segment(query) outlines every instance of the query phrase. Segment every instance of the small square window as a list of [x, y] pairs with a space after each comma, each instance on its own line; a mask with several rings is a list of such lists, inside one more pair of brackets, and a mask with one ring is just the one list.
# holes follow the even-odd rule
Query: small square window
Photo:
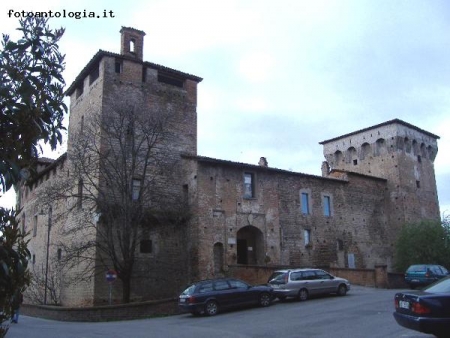
[[142, 240], [140, 243], [140, 253], [152, 253], [152, 240]]
[[357, 159], [354, 159], [353, 161], [353, 165], [357, 165], [358, 163]]

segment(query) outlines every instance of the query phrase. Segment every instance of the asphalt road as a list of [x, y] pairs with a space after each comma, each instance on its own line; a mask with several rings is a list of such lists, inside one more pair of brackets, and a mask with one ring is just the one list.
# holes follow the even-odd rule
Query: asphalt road
[[396, 291], [353, 286], [351, 291], [345, 297], [329, 296], [309, 300], [305, 302], [289, 301], [282, 303], [276, 302], [268, 308], [253, 308], [222, 313], [212, 317], [195, 317], [189, 314], [178, 315], [169, 317], [140, 320], [102, 323], [85, 323], [61, 322], [21, 316], [18, 324], [12, 324], [6, 338], [58, 338], [62, 337], [73, 338], [127, 337], [136, 338], [146, 337], [181, 338], [200, 338], [204, 337], [227, 338], [244, 338], [255, 337], [266, 338], [323, 337], [346, 338], [381, 338], [394, 337], [413, 338], [434, 337], [400, 327], [393, 318], [393, 298]]

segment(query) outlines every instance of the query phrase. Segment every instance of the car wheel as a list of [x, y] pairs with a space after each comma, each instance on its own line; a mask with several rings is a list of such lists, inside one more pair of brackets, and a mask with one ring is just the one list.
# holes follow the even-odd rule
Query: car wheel
[[262, 293], [259, 298], [259, 305], [263, 307], [266, 307], [270, 305], [271, 301], [271, 297], [269, 293]]
[[205, 312], [208, 316], [212, 316], [217, 314], [218, 310], [218, 305], [216, 301], [213, 301], [211, 300], [207, 302], [205, 306]]
[[301, 289], [298, 294], [298, 299], [301, 301], [306, 301], [308, 299], [309, 295], [307, 289]]
[[347, 292], [347, 287], [343, 284], [341, 284], [338, 288], [337, 294], [340, 296], [345, 296]]

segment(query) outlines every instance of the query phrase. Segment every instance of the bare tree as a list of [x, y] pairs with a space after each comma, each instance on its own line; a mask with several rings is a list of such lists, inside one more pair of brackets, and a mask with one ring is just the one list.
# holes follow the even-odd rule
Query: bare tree
[[95, 274], [111, 269], [116, 270], [122, 283], [122, 300], [125, 304], [130, 301], [132, 278], [146, 272], [136, 269], [137, 256], [148, 237], [149, 228], [166, 224], [179, 225], [184, 224], [188, 216], [182, 188], [174, 176], [178, 175], [180, 157], [177, 151], [171, 147], [177, 137], [176, 111], [171, 109], [157, 110], [146, 109], [144, 103], [137, 100], [132, 103], [126, 102], [105, 114], [92, 114], [84, 120], [77, 135], [71, 135], [75, 141], [70, 144], [68, 152], [69, 168], [67, 176], [43, 191], [41, 202], [60, 200], [66, 201], [65, 216], [65, 225], [60, 227], [62, 241], [58, 244], [64, 254], [61, 262], [68, 271], [77, 272], [77, 279], [90, 278]]
[[[32, 271], [32, 275], [30, 284], [27, 290], [27, 296], [32, 303], [37, 304], [42, 304], [49, 303], [55, 305], [60, 305], [61, 275], [60, 265], [54, 262], [53, 261], [48, 272], [43, 264], [38, 266], [33, 266]], [[47, 295], [50, 301], [44, 302], [45, 294], [45, 288], [47, 288]], [[47, 273], [47, 279], [46, 276], [46, 271]]]

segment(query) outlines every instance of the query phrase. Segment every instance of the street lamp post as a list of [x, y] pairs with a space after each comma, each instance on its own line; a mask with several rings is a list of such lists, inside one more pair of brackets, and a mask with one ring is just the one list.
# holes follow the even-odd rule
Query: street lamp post
[[48, 280], [48, 276], [49, 256], [50, 237], [50, 233], [52, 222], [52, 208], [50, 205], [49, 209], [48, 218], [47, 240], [46, 253], [46, 262], [45, 279], [44, 298], [44, 305], [48, 304], [47, 303], [47, 296]]

